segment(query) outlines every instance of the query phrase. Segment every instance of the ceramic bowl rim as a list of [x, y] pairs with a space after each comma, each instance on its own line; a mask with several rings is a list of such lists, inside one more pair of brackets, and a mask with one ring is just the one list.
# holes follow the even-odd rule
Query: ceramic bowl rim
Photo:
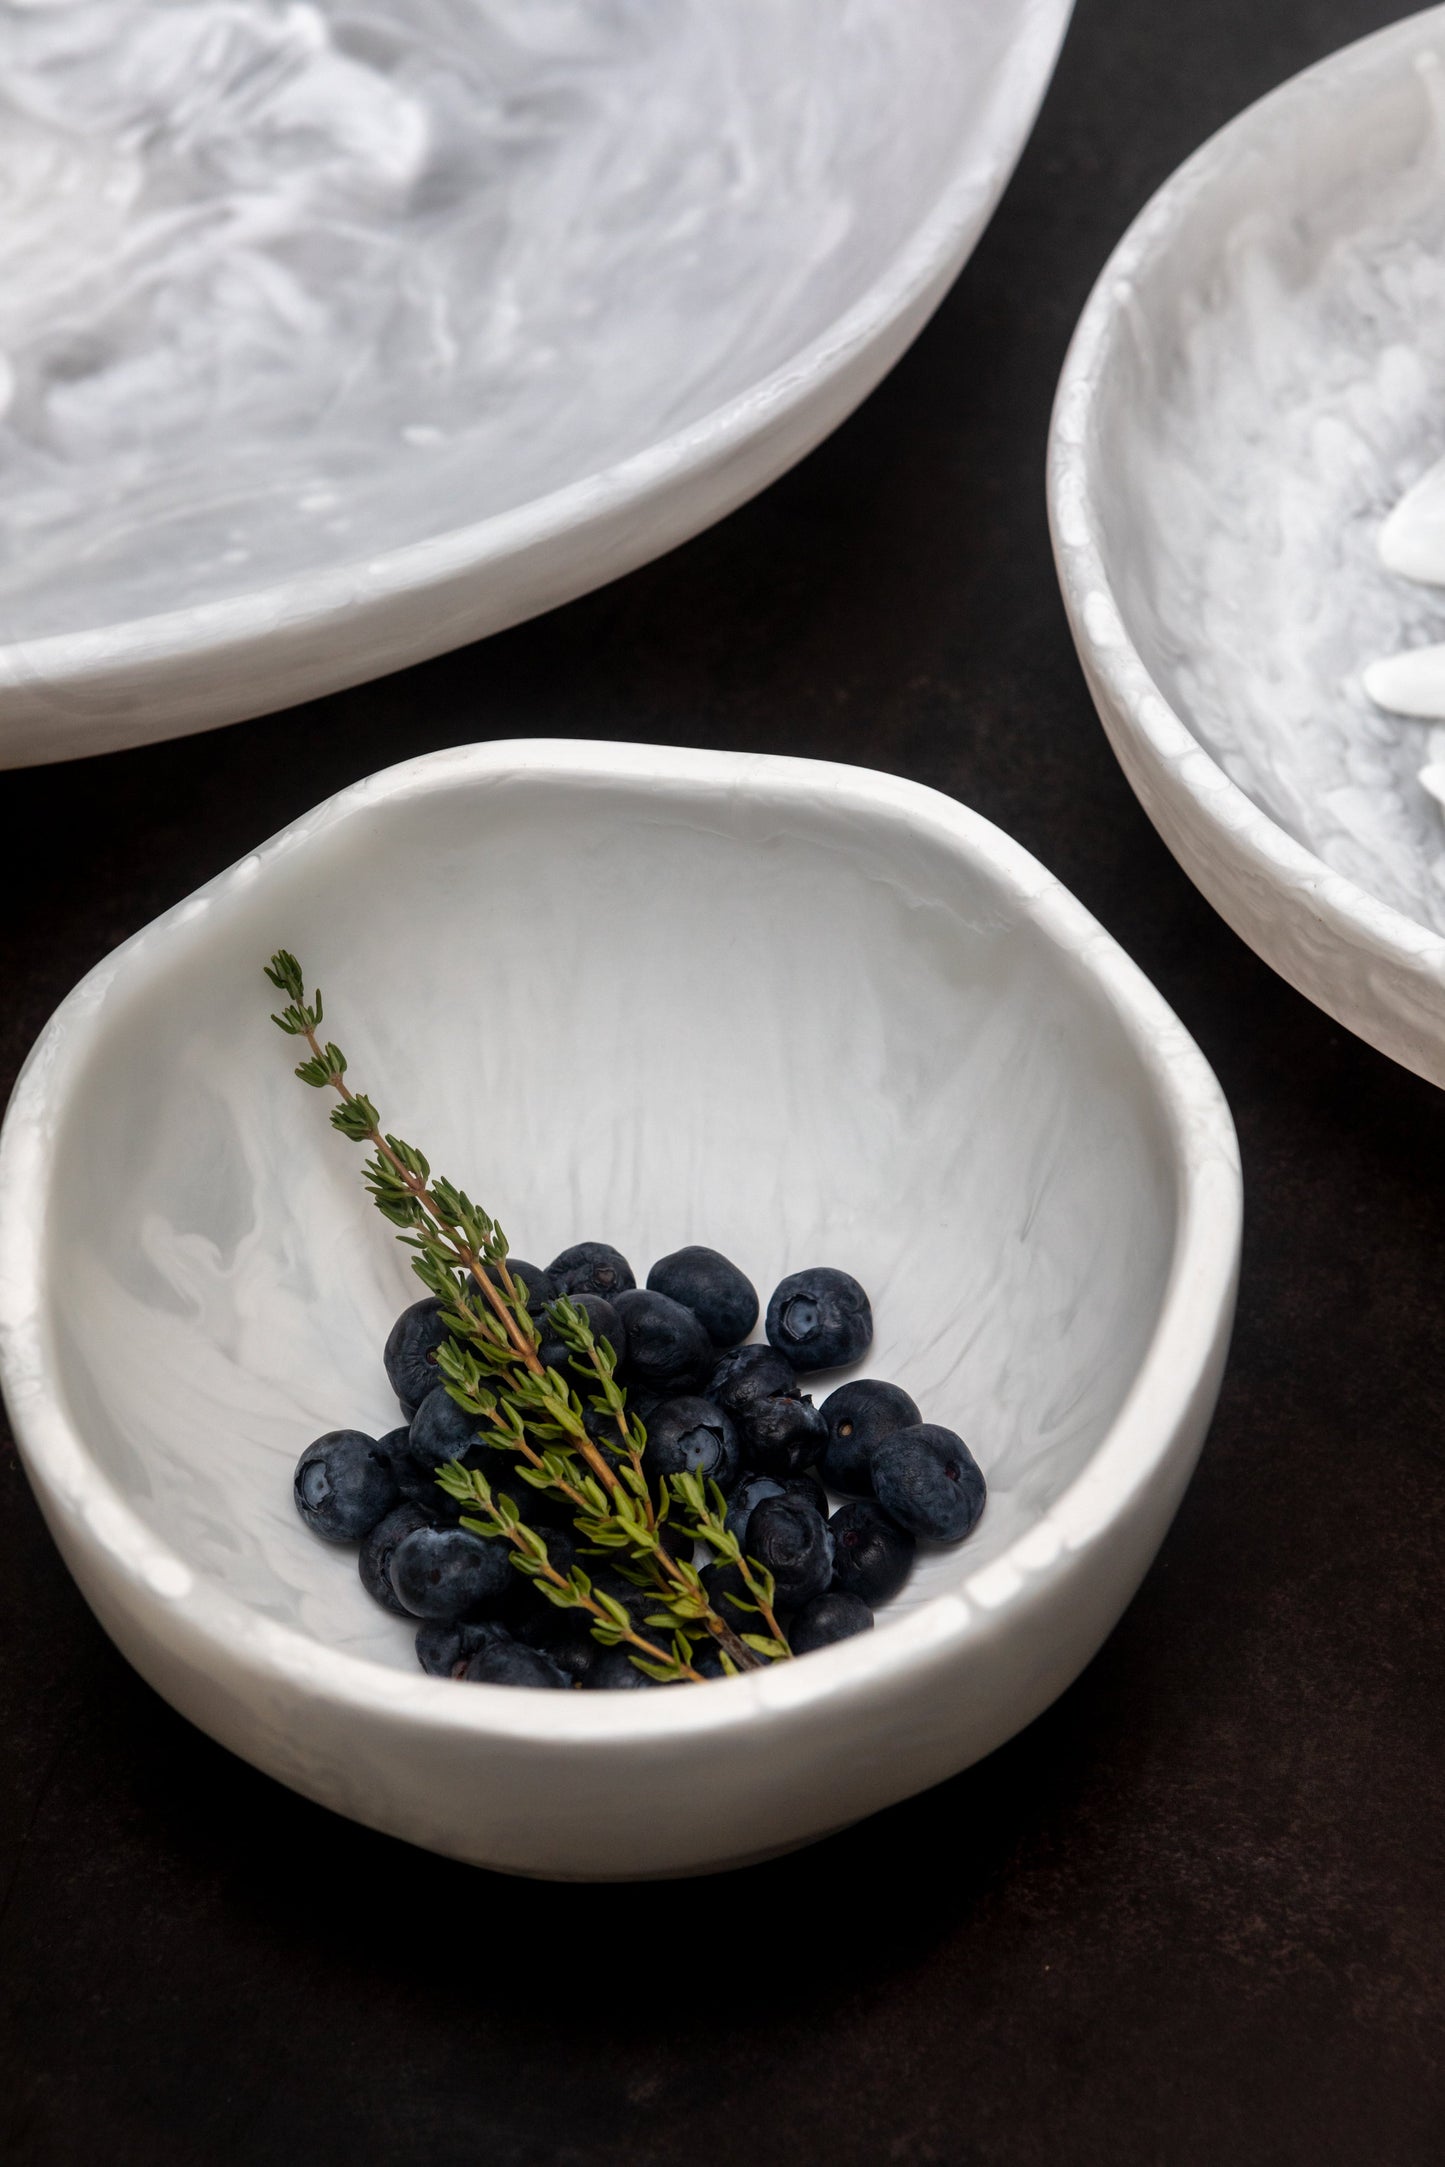
[[[343, 789], [141, 930], [90, 971], [53, 1014], [20, 1073], [0, 1133], [0, 1372], [17, 1442], [46, 1509], [128, 1584], [123, 1606], [169, 1644], [184, 1640], [199, 1665], [347, 1705], [356, 1715], [490, 1738], [610, 1746], [711, 1735], [765, 1717], [778, 1721], [825, 1703], [841, 1705], [934, 1659], [956, 1656], [1036, 1601], [1079, 1551], [1106, 1535], [1169, 1454], [1229, 1330], [1238, 1266], [1242, 1202], [1238, 1150], [1228, 1106], [1204, 1057], [1152, 985], [1076, 899], [1005, 833], [942, 793], [877, 771], [777, 756], [553, 740], [494, 741], [420, 756]], [[114, 1005], [206, 940], [208, 915], [252, 886], [268, 865], [306, 850], [312, 839], [385, 806], [522, 774], [568, 788], [582, 784], [732, 796], [760, 787], [773, 798], [826, 799], [855, 816], [925, 836], [983, 874], [1054, 951], [1059, 968], [1090, 986], [1137, 1057], [1162, 1118], [1174, 1173], [1176, 1226], [1169, 1272], [1152, 1336], [1113, 1422], [1062, 1495], [1001, 1554], [962, 1583], [867, 1634], [798, 1663], [680, 1693], [546, 1695], [490, 1686], [467, 1690], [317, 1642], [295, 1626], [268, 1619], [203, 1578], [140, 1518], [108, 1474], [98, 1468], [49, 1371], [47, 1197], [70, 1088], [102, 1048]]]
[[1224, 850], [1297, 900], [1344, 942], [1388, 951], [1398, 964], [1433, 986], [1445, 987], [1445, 938], [1372, 893], [1294, 838], [1224, 771], [1160, 687], [1136, 647], [1102, 552], [1098, 481], [1104, 450], [1095, 422], [1096, 403], [1116, 348], [1154, 263], [1169, 255], [1180, 220], [1237, 164], [1243, 146], [1266, 136], [1281, 108], [1309, 99], [1320, 84], [1353, 67], [1373, 83], [1372, 62], [1389, 62], [1395, 49], [1445, 34], [1445, 6], [1435, 6], [1396, 21], [1336, 50], [1256, 100], [1216, 132], [1163, 183], [1131, 224], [1100, 272], [1076, 327], [1060, 377], [1051, 420], [1047, 469], [1049, 514], [1055, 560], [1070, 625], [1083, 661], [1107, 689], [1123, 732], [1149, 749], [1204, 820]]
[[[158, 668], [253, 640], [283, 620], [290, 626], [314, 624], [356, 608], [358, 575], [365, 572], [368, 609], [493, 567], [594, 523], [644, 506], [669, 488], [728, 460], [755, 438], [775, 431], [878, 342], [960, 264], [986, 228], [1018, 163], [1053, 73], [1076, 0], [1014, 0], [1020, 19], [1000, 66], [980, 131], [959, 148], [937, 192], [882, 271], [853, 302], [793, 355], [700, 417], [634, 453], [516, 506], [414, 541], [184, 608], [0, 642], [0, 673], [7, 663], [47, 682], [78, 687], [136, 664]], [[980, 136], [996, 151], [984, 195], [978, 195], [977, 142]]]

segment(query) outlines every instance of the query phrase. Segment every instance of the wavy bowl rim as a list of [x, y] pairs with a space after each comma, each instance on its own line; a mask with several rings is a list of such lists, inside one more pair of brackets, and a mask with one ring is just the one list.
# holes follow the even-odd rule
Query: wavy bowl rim
[[[1243, 1186], [1235, 1129], [1222, 1090], [1198, 1047], [1143, 973], [1073, 896], [1002, 830], [939, 791], [877, 771], [780, 756], [558, 740], [498, 740], [420, 756], [344, 788], [133, 935], [80, 981], [50, 1018], [20, 1072], [0, 1132], [0, 1377], [20, 1453], [45, 1509], [126, 1588], [121, 1607], [163, 1646], [183, 1645], [206, 1672], [322, 1698], [357, 1715], [488, 1739], [606, 1747], [724, 1733], [764, 1717], [780, 1722], [823, 1703], [863, 1702], [876, 1686], [938, 1656], [958, 1656], [1039, 1598], [1079, 1552], [1103, 1538], [1168, 1458], [1227, 1342], [1238, 1280]], [[518, 777], [733, 795], [755, 786], [817, 804], [820, 794], [864, 819], [883, 816], [941, 843], [986, 877], [1057, 952], [1061, 967], [1092, 985], [1140, 1061], [1163, 1117], [1174, 1169], [1176, 1225], [1170, 1268], [1152, 1335], [1115, 1419], [1066, 1491], [1004, 1551], [964, 1582], [860, 1637], [796, 1663], [682, 1693], [553, 1696], [484, 1685], [468, 1690], [322, 1644], [214, 1587], [141, 1520], [111, 1479], [99, 1470], [49, 1373], [46, 1334], [48, 1239], [44, 1213], [68, 1091], [102, 1043], [110, 1014], [136, 973], [159, 975], [168, 956], [203, 941], [209, 912], [318, 836], [389, 803]]]

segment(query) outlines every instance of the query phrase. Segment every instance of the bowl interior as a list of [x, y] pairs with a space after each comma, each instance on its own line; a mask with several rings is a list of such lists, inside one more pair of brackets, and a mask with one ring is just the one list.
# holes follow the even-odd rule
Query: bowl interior
[[969, 1544], [924, 1558], [906, 1603], [960, 1582], [1020, 1535], [1080, 1471], [1121, 1405], [1156, 1322], [1173, 1252], [1177, 1143], [1155, 1081], [1093, 969], [1031, 919], [1019, 880], [991, 864], [985, 826], [975, 854], [898, 805], [771, 781], [763, 768], [746, 789], [517, 771], [350, 799], [344, 812], [292, 835], [128, 950], [108, 987], [98, 1036], [60, 1111], [50, 1204], [46, 1330], [55, 1377], [94, 1462], [197, 1575], [319, 1640], [409, 1667], [412, 1635], [364, 1596], [351, 1559], [308, 1536], [290, 1504], [292, 1463], [314, 1433], [341, 1424], [383, 1432], [397, 1420], [378, 1355], [390, 1318], [414, 1294], [403, 1253], [362, 1195], [361, 1154], [327, 1128], [325, 1100], [294, 1081], [259, 966], [284, 943], [325, 990], [328, 1024], [384, 1119], [499, 1214], [519, 1252], [542, 1262], [577, 1237], [613, 1239], [639, 1269], [678, 1244], [705, 1240], [741, 1261], [764, 1295], [784, 1272], [822, 1261], [852, 1269], [872, 1292], [878, 1337], [862, 1372], [894, 1378], [973, 1444], [992, 1485], [988, 1513]]
[[1127, 629], [1161, 690], [1233, 781], [1288, 833], [1371, 894], [1434, 930], [1445, 931], [1445, 827], [1418, 771], [1445, 754], [1445, 730], [1384, 714], [1363, 691], [1361, 671], [1397, 650], [1445, 638], [1445, 597], [1384, 571], [1377, 552], [1380, 525], [1406, 488], [1445, 452], [1445, 14], [1436, 9], [1339, 56], [1244, 117], [1179, 178], [1146, 218], [1122, 288], [1098, 395], [1090, 480], [1104, 564]]
[[362, 10], [343, 0], [280, 9], [263, 0], [84, 0], [63, 9], [10, 9], [0, 25], [0, 353], [0, 628], [7, 640], [65, 633], [223, 598], [466, 526], [608, 468], [737, 398], [825, 334], [899, 255], [974, 143], [985, 174], [1015, 149], [1016, 114], [994, 115], [1019, 39], [1054, 33], [1035, 0], [731, 0], [607, 0], [382, 0]]

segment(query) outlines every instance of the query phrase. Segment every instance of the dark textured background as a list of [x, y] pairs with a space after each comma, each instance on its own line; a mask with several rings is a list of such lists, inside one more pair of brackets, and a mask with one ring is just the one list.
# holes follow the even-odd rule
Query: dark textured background
[[1219, 1413], [1197, 1478], [1143, 1591], [1087, 1674], [1043, 1720], [976, 1770], [819, 1848], [728, 1880], [631, 1891], [518, 1884], [452, 1866], [333, 1819], [230, 1758], [157, 1701], [102, 1638], [55, 1556], [8, 1442], [0, 1471], [0, 2158], [133, 2167], [391, 2166], [862, 2167], [893, 2161], [1004, 2167], [1413, 2167], [1445, 2157], [1441, 2068], [1445, 1628], [1440, 1095], [1347, 1037], [1270, 975], [1211, 914], [1158, 843], [1110, 757], [1076, 668], [1050, 568], [1041, 485], [1047, 411], [1069, 330], [1112, 241], [1178, 160], [1250, 98], [1399, 9], [1357, 0], [1084, 0], [1039, 127], [993, 228], [931, 328], [856, 419], [762, 499], [674, 556], [543, 621], [370, 687], [213, 737], [0, 780], [10, 836], [47, 846], [39, 865], [0, 867], [6, 944], [1, 1056], [7, 1081], [54, 1004], [109, 947], [326, 793], [406, 754], [493, 734], [605, 735], [837, 757], [893, 770], [959, 795], [1036, 851], [1124, 943], [1184, 1018], [1222, 1078], [1241, 1132], [1249, 1203], [1240, 1323]]

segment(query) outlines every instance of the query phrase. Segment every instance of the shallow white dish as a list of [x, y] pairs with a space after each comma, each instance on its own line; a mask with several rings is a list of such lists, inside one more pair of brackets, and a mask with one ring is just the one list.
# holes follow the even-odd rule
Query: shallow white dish
[[344, 0], [67, 0], [0, 20], [0, 765], [66, 757], [196, 730], [285, 706], [423, 658], [548, 608], [665, 551], [745, 500], [818, 442], [871, 389], [920, 328], [973, 247], [1018, 157], [1050, 74], [1072, 0], [669, 0], [387, 0], [363, 10]]
[[[23, 1070], [0, 1137], [0, 1365], [18, 1444], [56, 1541], [102, 1624], [145, 1677], [192, 1721], [287, 1784], [361, 1821], [463, 1859], [562, 1877], [650, 1875], [727, 1865], [814, 1837], [946, 1777], [1020, 1729], [1079, 1673], [1128, 1601], [1179, 1501], [1214, 1405], [1232, 1317], [1241, 1185], [1230, 1115], [1197, 1048], [1109, 936], [1017, 845], [951, 800], [884, 775], [810, 762], [616, 746], [514, 742], [433, 755], [369, 779], [320, 807], [122, 947], [63, 1003]], [[325, 991], [328, 1021], [388, 1122], [497, 1212], [524, 1253], [602, 1233], [645, 1263], [673, 1245], [704, 1238], [744, 1261], [764, 1292], [787, 1271], [823, 1260], [853, 1269], [872, 1290], [879, 1333], [866, 1370], [895, 1378], [975, 1445], [992, 1490], [973, 1539], [927, 1559], [873, 1634], [760, 1676], [640, 1694], [552, 1694], [456, 1685], [420, 1674], [408, 1629], [363, 1594], [352, 1554], [315, 1542], [293, 1512], [290, 1473], [302, 1445], [336, 1423], [393, 1426], [378, 1347], [415, 1281], [360, 1186], [361, 1155], [330, 1132], [320, 1098], [294, 1082], [259, 964], [285, 942]]]
[[1110, 260], [1082, 317], [1060, 384], [1049, 458], [1055, 550], [1072, 629], [1101, 717], [1133, 788], [1181, 865], [1232, 926], [1292, 984], [1345, 1025], [1418, 1073], [1445, 1084], [1445, 824], [1418, 774], [1445, 744], [1427, 725], [1384, 714], [1366, 695], [1361, 675], [1377, 659], [1445, 635], [1445, 598], [1385, 571], [1377, 550], [1380, 526], [1405, 489], [1445, 451], [1445, 10], [1432, 8], [1338, 54], [1246, 112], [1192, 158], [1150, 203]]

